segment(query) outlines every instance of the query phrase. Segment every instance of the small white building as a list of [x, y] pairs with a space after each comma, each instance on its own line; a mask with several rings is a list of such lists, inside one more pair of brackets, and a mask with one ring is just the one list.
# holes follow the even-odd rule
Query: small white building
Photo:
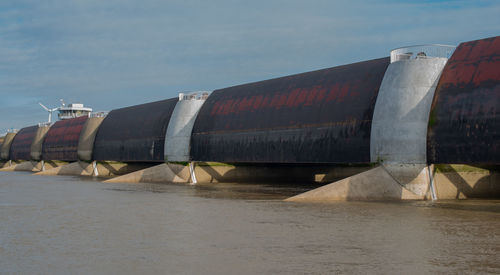
[[92, 108], [84, 107], [84, 105], [80, 103], [73, 103], [67, 105], [63, 104], [62, 106], [58, 108], [58, 118], [61, 120], [70, 119], [83, 116], [90, 116], [91, 111], [92, 113]]

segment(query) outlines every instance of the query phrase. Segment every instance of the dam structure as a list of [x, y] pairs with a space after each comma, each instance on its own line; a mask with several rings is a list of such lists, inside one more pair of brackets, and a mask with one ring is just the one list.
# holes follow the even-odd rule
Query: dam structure
[[426, 200], [500, 197], [500, 36], [460, 43], [457, 47], [444, 45], [425, 45], [404, 47], [392, 50], [391, 56], [309, 72], [209, 91], [183, 92], [178, 97], [112, 110], [106, 115], [91, 115], [23, 128], [18, 133], [7, 133], [1, 145], [2, 171], [17, 170], [32, 171], [39, 175], [67, 175], [100, 176], [108, 182], [169, 182], [199, 184], [222, 182], [320, 182], [323, 186], [287, 199], [300, 202], [317, 202], [343, 200]]

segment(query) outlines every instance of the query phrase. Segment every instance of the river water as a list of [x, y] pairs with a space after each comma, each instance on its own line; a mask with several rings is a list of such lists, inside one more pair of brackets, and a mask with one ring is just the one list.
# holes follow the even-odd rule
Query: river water
[[500, 273], [500, 201], [458, 201], [389, 203], [377, 202], [342, 202], [327, 204], [307, 204], [283, 202], [282, 199], [303, 191], [303, 186], [257, 184], [253, 185], [221, 184], [194, 186], [171, 184], [108, 184], [86, 178], [63, 176], [53, 177], [33, 175], [21, 172], [0, 172], [0, 273], [5, 274], [350, 274], [359, 274]]

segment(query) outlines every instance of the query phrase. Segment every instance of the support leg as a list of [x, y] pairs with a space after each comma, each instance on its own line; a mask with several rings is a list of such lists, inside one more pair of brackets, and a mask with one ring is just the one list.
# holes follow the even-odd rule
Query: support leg
[[433, 165], [428, 165], [427, 167], [429, 175], [429, 189], [430, 187], [431, 197], [433, 201], [435, 201], [437, 200], [437, 196], [434, 182], [433, 175], [433, 169], [431, 169], [431, 166]]
[[194, 162], [190, 162], [189, 164], [189, 168], [191, 179], [191, 184], [197, 184], [197, 181], [194, 169], [195, 168], [194, 165], [195, 165]]
[[93, 176], [99, 176], [98, 169], [97, 170], [97, 165], [96, 161], [94, 161], [92, 162], [93, 170]]

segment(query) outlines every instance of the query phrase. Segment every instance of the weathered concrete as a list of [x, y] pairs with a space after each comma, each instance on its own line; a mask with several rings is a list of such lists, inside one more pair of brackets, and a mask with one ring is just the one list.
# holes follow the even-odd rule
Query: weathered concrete
[[32, 171], [35, 169], [37, 162], [25, 161], [21, 161], [17, 163], [8, 167], [0, 169], [0, 171]]
[[310, 202], [323, 202], [343, 200], [431, 200], [431, 191], [429, 172], [432, 171], [432, 176], [436, 199], [495, 198], [500, 198], [500, 166], [477, 167], [466, 165], [452, 165], [444, 164], [427, 166], [423, 165], [397, 164], [388, 165], [384, 164], [368, 171], [324, 186], [287, 199], [287, 201]]
[[287, 199], [285, 201], [302, 202], [326, 202], [352, 200], [420, 200], [425, 199], [426, 195], [418, 195], [405, 188], [396, 181], [383, 167], [379, 166], [370, 170], [353, 176], [324, 186], [298, 195]]
[[314, 182], [321, 183], [330, 183], [336, 181], [355, 175], [369, 170], [374, 167], [366, 165], [360, 166], [341, 166], [328, 168], [324, 173], [315, 174]]
[[[8, 169], [8, 168], [16, 165], [22, 162], [23, 161], [14, 161], [4, 160], [0, 162], [0, 171], [2, 171], [12, 171]], [[3, 168], [7, 168], [4, 170], [3, 169]]]
[[[139, 163], [130, 164], [118, 162], [97, 162], [97, 171], [99, 177], [111, 177], [118, 176], [134, 172], [148, 167], [151, 165]], [[90, 176], [94, 176], [93, 170], [93, 166], [92, 162], [77, 161], [63, 166], [41, 172], [35, 175], [75, 175]]]
[[195, 97], [192, 99], [180, 99], [177, 103], [170, 119], [166, 133], [165, 142], [165, 161], [181, 162], [190, 161], [190, 143], [192, 130], [198, 113], [205, 101], [204, 97]]
[[41, 172], [36, 173], [35, 175], [73, 175], [92, 176], [93, 174], [93, 168], [91, 164], [90, 163], [82, 162], [72, 162], [74, 163], [67, 164], [63, 166], [57, 167], [53, 169], [49, 169]]
[[255, 182], [268, 182], [272, 183], [279, 182], [298, 182], [305, 183], [322, 182], [340, 179], [368, 170], [370, 166], [328, 166], [316, 165], [312, 166], [300, 165], [287, 165], [285, 166], [265, 164], [261, 165], [256, 165], [242, 164], [234, 165], [222, 163], [206, 162], [196, 163], [194, 170], [198, 183], [236, 182], [244, 182], [248, 183]]
[[372, 123], [370, 144], [371, 156], [371, 162], [423, 164], [427, 163], [426, 150], [427, 129], [431, 105], [438, 80], [446, 62], [447, 58], [419, 58], [394, 62], [390, 64], [384, 76], [376, 102]]
[[442, 165], [432, 165], [432, 169], [434, 172], [434, 182], [438, 199], [455, 199], [478, 198], [500, 198], [500, 166], [478, 167], [466, 165]]
[[[370, 169], [370, 166], [293, 166], [259, 165], [234, 165], [222, 163], [203, 163], [196, 163], [194, 167], [194, 174], [197, 179], [197, 183], [203, 184], [207, 183], [230, 182], [250, 183], [253, 182], [267, 182], [271, 183], [282, 182], [296, 182], [307, 183], [322, 182], [341, 179]], [[108, 180], [107, 182], [127, 182], [131, 183], [142, 182], [168, 182], [191, 183], [192, 181], [189, 169], [186, 163], [167, 163], [164, 165], [159, 165]]]
[[430, 179], [429, 170], [426, 164], [395, 164], [383, 163], [380, 167], [384, 168], [389, 175], [397, 182], [402, 186], [409, 190], [418, 195], [424, 196], [428, 193], [430, 185]]
[[159, 165], [148, 168], [134, 172], [121, 176], [116, 177], [105, 181], [106, 182], [127, 183], [150, 182], [155, 182], [164, 183], [168, 182], [179, 183], [189, 183], [189, 170], [187, 166], [179, 164], [169, 163], [165, 163]]
[[41, 160], [42, 154], [42, 147], [44, 139], [46, 135], [50, 128], [50, 125], [41, 125], [43, 126], [39, 126], [32, 143], [31, 146], [31, 150], [30, 157], [31, 155], [31, 160], [37, 161]]
[[0, 159], [6, 160], [10, 159], [10, 155], [9, 155], [12, 142], [16, 134], [17, 133], [7, 133], [7, 134], [4, 139], [4, 141], [0, 149]]
[[61, 165], [66, 164], [63, 162], [55, 162], [51, 161], [47, 162], [31, 161], [19, 161], [15, 162], [12, 162], [12, 166], [7, 166], [1, 169], [0, 170], [1, 171], [21, 171], [38, 172], [43, 170], [52, 169]]
[[87, 119], [80, 134], [78, 145], [78, 158], [83, 161], [92, 161], [92, 155], [95, 138], [99, 127], [104, 119], [104, 117], [92, 117]]

